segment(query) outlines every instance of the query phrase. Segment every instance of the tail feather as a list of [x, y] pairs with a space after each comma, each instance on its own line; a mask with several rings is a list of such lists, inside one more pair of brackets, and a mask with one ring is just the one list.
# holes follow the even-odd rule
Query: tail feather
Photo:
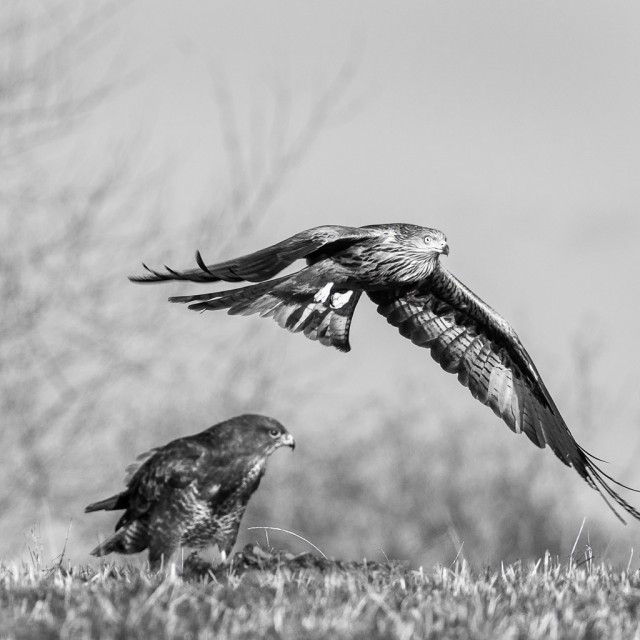
[[124, 492], [120, 493], [103, 500], [93, 503], [85, 507], [85, 513], [88, 513], [101, 510], [115, 510], [126, 509], [128, 505], [128, 492]]
[[148, 527], [142, 520], [135, 520], [124, 527], [118, 530], [91, 551], [90, 555], [99, 557], [114, 553], [127, 554], [136, 553], [144, 550], [148, 545]]

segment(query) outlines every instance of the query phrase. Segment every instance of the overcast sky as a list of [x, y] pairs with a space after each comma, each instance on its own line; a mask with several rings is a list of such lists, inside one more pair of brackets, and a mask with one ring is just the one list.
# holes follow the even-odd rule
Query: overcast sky
[[[221, 88], [227, 92], [249, 161], [267, 149], [275, 94], [284, 89], [290, 107], [289, 122], [292, 132], [344, 63], [357, 67], [338, 109], [269, 205], [268, 213], [243, 242], [243, 251], [253, 250], [310, 226], [329, 223], [351, 225], [403, 221], [439, 228], [448, 236], [451, 252], [444, 264], [515, 326], [554, 395], [572, 399], [576, 340], [594, 348], [594, 378], [604, 403], [616, 403], [617, 426], [635, 444], [639, 421], [637, 332], [640, 224], [640, 5], [633, 2], [523, 2], [505, 1], [371, 2], [229, 2], [148, 0], [137, 3], [122, 15], [120, 48], [128, 67], [145, 69], [140, 84], [123, 93], [94, 123], [93, 137], [124, 141], [144, 136], [147, 150], [142, 162], [169, 167], [164, 188], [178, 218], [209, 202], [213, 208], [223, 187], [227, 188], [229, 159], [224, 152], [219, 113]], [[400, 369], [424, 377], [426, 394], [432, 381], [445, 379], [426, 353], [400, 338], [364, 299], [354, 321], [349, 366], [384, 389]], [[197, 247], [211, 260], [227, 257], [179, 232], [165, 255], [150, 255], [141, 248], [140, 260], [162, 262], [168, 254], [185, 256], [176, 267], [188, 266]], [[313, 360], [342, 372], [344, 357], [291, 335], [288, 357]], [[465, 411], [483, 411], [452, 379], [443, 383], [448, 403]], [[560, 404], [569, 425], [576, 423], [579, 408]], [[126, 274], [137, 267], [123, 264]]]

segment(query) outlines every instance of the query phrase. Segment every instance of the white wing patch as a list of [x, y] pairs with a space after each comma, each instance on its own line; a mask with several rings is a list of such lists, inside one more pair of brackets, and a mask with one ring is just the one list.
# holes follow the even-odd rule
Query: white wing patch
[[336, 292], [331, 295], [331, 309], [339, 309], [346, 305], [349, 301], [352, 295], [353, 295], [353, 291], [347, 291], [343, 293]]
[[314, 295], [314, 301], [317, 303], [324, 303], [330, 295], [333, 284], [332, 282], [329, 282], [321, 289]]

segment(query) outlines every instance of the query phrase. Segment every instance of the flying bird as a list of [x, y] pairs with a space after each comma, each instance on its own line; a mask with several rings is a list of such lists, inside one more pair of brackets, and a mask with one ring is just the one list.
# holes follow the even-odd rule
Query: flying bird
[[[516, 433], [523, 432], [540, 449], [548, 445], [563, 463], [574, 468], [589, 485], [598, 491], [620, 520], [624, 521], [607, 497], [635, 518], [640, 519], [640, 513], [620, 496], [607, 480], [627, 488], [606, 474], [595, 462], [599, 459], [585, 451], [574, 439], [529, 355], [510, 324], [440, 264], [440, 256], [449, 254], [447, 239], [441, 231], [416, 225], [396, 223], [353, 227], [332, 225], [316, 227], [299, 233], [272, 246], [241, 257], [210, 265], [196, 252], [197, 268], [179, 272], [167, 267], [161, 273], [143, 265], [147, 273], [129, 279], [141, 283], [175, 280], [203, 283], [223, 281], [256, 283], [242, 288], [195, 295], [169, 298], [170, 302], [189, 303], [189, 308], [198, 311], [227, 309], [229, 314], [247, 315], [257, 313], [264, 317], [271, 317], [282, 327], [344, 352], [350, 351], [349, 330], [354, 310], [363, 292], [377, 305], [378, 312], [405, 337], [418, 346], [428, 348], [443, 370], [455, 374], [477, 400], [488, 406]], [[305, 259], [307, 266], [289, 275], [274, 277], [298, 259]]]
[[115, 526], [115, 533], [91, 551], [91, 555], [103, 556], [113, 552], [129, 554], [149, 549], [149, 563], [155, 571], [168, 562], [181, 545], [199, 548], [216, 543], [224, 558], [228, 557], [236, 540], [240, 523], [250, 498], [257, 489], [265, 470], [267, 457], [281, 446], [295, 447], [293, 436], [277, 421], [262, 415], [241, 415], [215, 425], [195, 435], [179, 438], [139, 456], [137, 462], [127, 468], [126, 489], [110, 498], [88, 505], [84, 512], [103, 510], [126, 510]]

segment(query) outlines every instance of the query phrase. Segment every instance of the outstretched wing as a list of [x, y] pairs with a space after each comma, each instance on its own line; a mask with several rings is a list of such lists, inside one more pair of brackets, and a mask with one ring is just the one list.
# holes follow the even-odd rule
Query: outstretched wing
[[332, 293], [330, 281], [323, 289], [319, 285], [314, 288], [297, 286], [296, 274], [292, 275], [232, 290], [186, 296], [170, 297], [169, 302], [190, 303], [189, 308], [196, 311], [227, 309], [230, 315], [249, 315], [257, 313], [264, 317], [271, 317], [282, 327], [294, 333], [303, 332], [306, 337], [345, 352], [350, 351], [349, 334], [352, 317], [361, 293], [352, 289]]
[[640, 520], [640, 514], [612, 489], [605, 479], [618, 483], [599, 468], [592, 457], [574, 439], [543, 382], [533, 362], [514, 331], [506, 321], [443, 267], [439, 265], [430, 278], [418, 288], [406, 290], [372, 292], [368, 295], [378, 306], [378, 312], [416, 345], [430, 349], [432, 356], [446, 372], [457, 374], [459, 381], [470, 389], [473, 396], [493, 410], [516, 433], [524, 432], [534, 444], [543, 448], [548, 444], [559, 459], [576, 470], [589, 484], [606, 498], [605, 493], [631, 515]]
[[177, 271], [165, 266], [166, 272], [158, 272], [142, 264], [149, 273], [139, 276], [129, 276], [132, 282], [145, 283], [172, 280], [186, 280], [196, 282], [214, 282], [218, 281], [237, 282], [245, 281], [260, 282], [271, 278], [297, 260], [309, 257], [316, 252], [334, 243], [348, 243], [377, 236], [378, 232], [373, 229], [356, 228], [333, 225], [326, 225], [313, 228], [299, 233], [274, 245], [247, 255], [211, 265], [206, 265], [198, 251], [196, 254], [197, 268], [184, 271]]

